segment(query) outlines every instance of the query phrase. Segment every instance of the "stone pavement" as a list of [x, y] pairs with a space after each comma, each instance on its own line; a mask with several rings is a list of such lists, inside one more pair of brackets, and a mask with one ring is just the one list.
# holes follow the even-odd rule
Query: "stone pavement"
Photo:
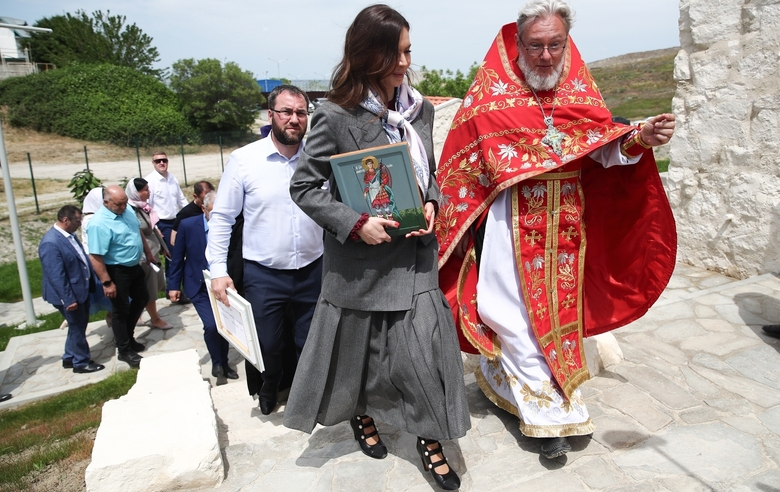
[[[511, 490], [616, 491], [780, 491], [780, 340], [764, 336], [760, 325], [780, 322], [780, 279], [770, 274], [739, 281], [680, 264], [661, 298], [644, 318], [614, 332], [626, 359], [608, 367], [583, 386], [583, 393], [596, 429], [592, 437], [571, 438], [573, 451], [565, 457], [550, 461], [540, 457], [538, 441], [520, 435], [516, 418], [492, 405], [480, 392], [471, 371], [477, 364], [473, 357], [466, 358], [466, 381], [473, 428], [460, 440], [444, 443], [445, 453], [462, 478], [462, 491]], [[428, 476], [422, 474], [412, 436], [379, 422], [379, 429], [390, 453], [386, 460], [373, 460], [361, 454], [346, 423], [305, 434], [282, 427], [283, 406], [269, 416], [262, 416], [241, 380], [211, 387], [227, 474], [220, 491], [278, 490], [297, 491], [356, 490], [428, 491], [437, 490]], [[90, 382], [128, 366], [116, 362], [110, 347], [110, 332], [102, 323], [94, 323], [89, 330], [93, 355], [109, 369], [93, 375], [75, 375], [58, 365], [64, 334], [58, 331], [17, 342], [0, 355], [0, 371], [8, 367], [0, 392], [13, 392], [15, 397], [0, 408], [24, 401], [27, 392], [39, 397]], [[170, 306], [160, 300], [160, 313], [178, 328], [164, 332], [138, 328], [139, 339], [148, 343], [150, 354], [195, 347], [202, 358], [204, 379], [211, 370], [193, 307]]]
[[[0, 410], [69, 390], [105, 379], [114, 372], [129, 369], [128, 364], [117, 361], [112, 332], [103, 320], [88, 324], [87, 337], [93, 360], [106, 366], [105, 370], [89, 374], [77, 374], [60, 366], [66, 334], [66, 329], [53, 330], [11, 338], [6, 350], [0, 353], [0, 393], [10, 393], [14, 395], [12, 399], [0, 404]], [[192, 348], [196, 349], [201, 360], [203, 377], [215, 385], [216, 379], [211, 376], [211, 364], [203, 338], [202, 325], [192, 304], [182, 306], [170, 304], [165, 298], [157, 301], [159, 314], [175, 328], [167, 330], [152, 329], [146, 326], [137, 326], [135, 332], [136, 339], [148, 347], [142, 355], [150, 355], [175, 352]], [[0, 304], [0, 317], [25, 321], [24, 309], [21, 303], [11, 304]], [[36, 315], [56, 310], [38, 298], [34, 302]], [[243, 374], [243, 358], [231, 348], [230, 357], [231, 365], [239, 364], [239, 372]], [[139, 323], [149, 319], [145, 311]], [[246, 384], [239, 383], [244, 389]]]

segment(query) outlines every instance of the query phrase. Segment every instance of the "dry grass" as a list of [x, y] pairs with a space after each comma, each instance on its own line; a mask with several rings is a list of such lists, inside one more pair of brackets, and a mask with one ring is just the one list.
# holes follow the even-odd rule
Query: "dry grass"
[[[44, 194], [68, 191], [68, 180], [40, 178], [35, 178], [35, 191], [39, 197]], [[12, 178], [13, 193], [15, 199], [33, 197], [32, 179]], [[4, 184], [0, 180], [0, 201], [5, 205], [6, 199]]]
[[85, 162], [84, 155], [84, 146], [87, 144], [89, 159], [114, 161], [135, 159], [135, 149], [100, 143], [83, 141], [48, 133], [41, 133], [25, 128], [18, 128], [3, 124], [3, 130], [9, 163], [27, 163], [27, 153], [31, 154], [32, 163], [78, 163]]
[[81, 491], [85, 489], [84, 472], [90, 460], [95, 437], [102, 415], [102, 407], [105, 402], [125, 394], [136, 381], [137, 371], [125, 371], [113, 375], [98, 383], [66, 392], [43, 400], [0, 412], [0, 492], [23, 490], [48, 491]]
[[[61, 163], [86, 163], [83, 147], [87, 146], [87, 155], [90, 162], [138, 161], [135, 147], [124, 147], [107, 143], [79, 140], [54, 134], [37, 132], [32, 129], [12, 127], [4, 123], [3, 130], [8, 160], [11, 164], [28, 162], [27, 153], [29, 153], [33, 164], [40, 163], [54, 164]], [[145, 164], [149, 162], [154, 152], [159, 151], [165, 152], [170, 156], [181, 155], [182, 147], [177, 145], [154, 148], [139, 148], [140, 161]], [[184, 144], [183, 148], [185, 155], [219, 153], [219, 145], [190, 145]], [[224, 147], [223, 152], [226, 158], [236, 147]]]
[[673, 77], [675, 50], [661, 50], [657, 56], [640, 57], [637, 53], [638, 60], [633, 60], [631, 55], [626, 55], [608, 66], [591, 70], [606, 103], [613, 115], [618, 115], [633, 120], [671, 111], [671, 104], [676, 88], [676, 83]]
[[84, 476], [86, 468], [91, 461], [91, 455], [95, 437], [96, 429], [92, 428], [83, 430], [47, 446], [36, 446], [25, 450], [15, 455], [10, 459], [6, 456], [0, 459], [0, 473], [7, 479], [0, 483], [0, 492], [23, 491], [37, 491], [46, 492], [55, 490], [59, 492], [83, 491], [86, 487]]

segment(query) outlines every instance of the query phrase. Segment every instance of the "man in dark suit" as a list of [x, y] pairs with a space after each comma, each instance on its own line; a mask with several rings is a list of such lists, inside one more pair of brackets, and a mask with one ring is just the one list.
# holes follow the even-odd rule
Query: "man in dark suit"
[[42, 291], [43, 299], [56, 307], [69, 324], [62, 364], [64, 368], [72, 368], [74, 373], [90, 373], [102, 370], [105, 366], [92, 362], [90, 355], [90, 350], [85, 334], [89, 318], [89, 294], [94, 291], [96, 286], [93, 267], [79, 240], [72, 234], [81, 226], [82, 214], [80, 209], [72, 205], [65, 205], [58, 211], [56, 224], [44, 235], [39, 245], [39, 257], [42, 265], [43, 277]]
[[[238, 379], [238, 373], [228, 365], [228, 356], [229, 344], [218, 332], [202, 271], [209, 268], [205, 253], [207, 244], [208, 220], [217, 192], [211, 191], [203, 198], [203, 215], [186, 218], [180, 222], [172, 255], [170, 274], [168, 286], [183, 286], [184, 293], [190, 298], [204, 325], [204, 339], [212, 361], [212, 375], [220, 384], [224, 378]], [[177, 302], [181, 294], [180, 290], [170, 290], [168, 294], [171, 302]]]

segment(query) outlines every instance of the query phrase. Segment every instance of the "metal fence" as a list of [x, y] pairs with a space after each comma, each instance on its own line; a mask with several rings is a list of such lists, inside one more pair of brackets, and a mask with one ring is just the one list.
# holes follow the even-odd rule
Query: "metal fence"
[[[176, 176], [180, 184], [187, 187], [202, 179], [216, 179], [221, 176], [231, 151], [260, 139], [261, 134], [246, 132], [213, 132], [196, 134], [163, 136], [148, 140], [132, 138], [132, 146], [126, 147], [127, 155], [119, 160], [108, 158], [99, 151], [91, 150], [89, 145], [83, 145], [83, 164], [73, 162], [60, 164], [36, 163], [34, 153], [26, 152], [26, 169], [22, 169], [18, 162], [11, 166], [14, 179], [30, 179], [33, 197], [29, 198], [16, 198], [17, 205], [32, 211], [33, 201], [36, 213], [56, 205], [61, 206], [64, 193], [54, 194], [49, 192], [44, 200], [40, 200], [39, 186], [36, 185], [36, 179], [52, 179], [71, 180], [76, 173], [87, 170], [104, 183], [123, 183], [132, 178], [145, 176], [154, 170], [151, 161], [152, 154], [162, 151], [167, 154], [169, 161], [169, 172]], [[63, 186], [62, 192], [69, 191], [67, 187]], [[0, 217], [4, 215], [5, 210], [0, 210]], [[135, 159], [130, 160], [131, 153]]]

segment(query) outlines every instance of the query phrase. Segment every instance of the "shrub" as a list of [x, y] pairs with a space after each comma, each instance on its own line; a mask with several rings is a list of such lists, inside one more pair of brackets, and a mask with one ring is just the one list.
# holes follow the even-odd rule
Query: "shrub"
[[249, 130], [264, 98], [257, 82], [250, 72], [241, 70], [237, 63], [227, 62], [223, 65], [218, 59], [182, 59], [173, 64], [170, 79], [171, 88], [177, 93], [180, 99], [182, 112], [186, 115], [192, 125], [203, 132]]
[[86, 169], [75, 173], [68, 186], [76, 201], [83, 207], [83, 202], [89, 192], [93, 189], [102, 185], [101, 180], [94, 176], [94, 175], [90, 170]]
[[188, 135], [194, 131], [179, 110], [177, 96], [155, 77], [143, 74], [130, 68], [105, 64], [101, 65], [76, 64], [60, 69], [26, 76], [7, 79], [0, 83], [0, 105], [7, 106], [8, 121], [11, 125], [28, 127], [38, 131], [49, 132], [80, 139], [95, 141], [106, 141], [123, 145], [131, 145], [134, 137], [154, 142], [156, 137], [171, 135]]

